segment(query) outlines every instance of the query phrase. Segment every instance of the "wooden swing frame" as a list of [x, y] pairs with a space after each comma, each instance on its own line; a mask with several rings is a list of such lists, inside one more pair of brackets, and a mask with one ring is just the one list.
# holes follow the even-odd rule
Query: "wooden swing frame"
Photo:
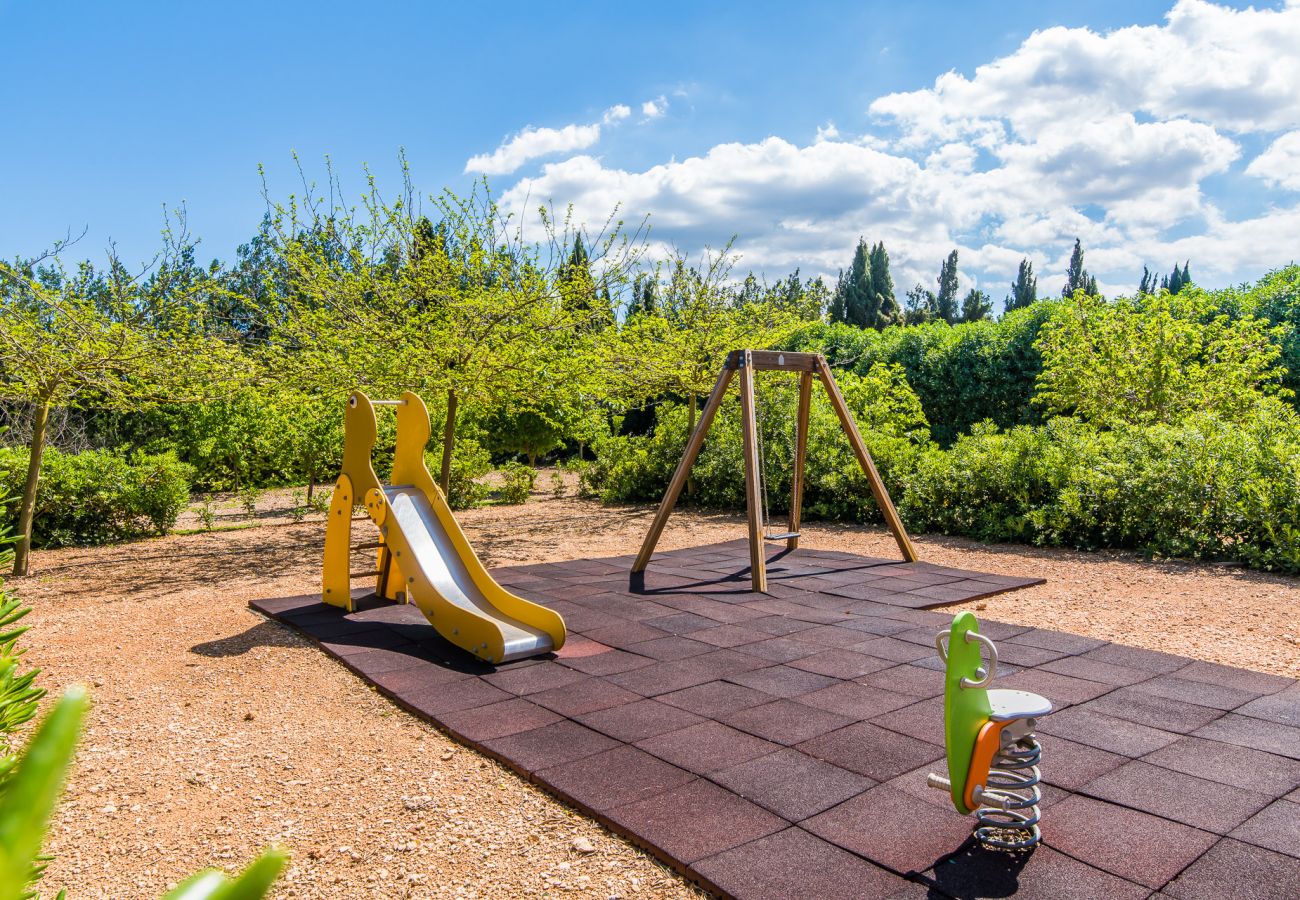
[[917, 554], [896, 510], [824, 357], [820, 354], [745, 349], [731, 352], [702, 412], [632, 568], [633, 573], [644, 572], [671, 513], [685, 485], [690, 472], [734, 375], [739, 374], [751, 580], [752, 591], [767, 593], [766, 557], [764, 543], [763, 501], [755, 407], [753, 371], [786, 371], [799, 373], [799, 402], [787, 546], [788, 551], [798, 547], [811, 398], [812, 381], [815, 374], [825, 389], [858, 462], [866, 476], [874, 498], [906, 562], [917, 562]]

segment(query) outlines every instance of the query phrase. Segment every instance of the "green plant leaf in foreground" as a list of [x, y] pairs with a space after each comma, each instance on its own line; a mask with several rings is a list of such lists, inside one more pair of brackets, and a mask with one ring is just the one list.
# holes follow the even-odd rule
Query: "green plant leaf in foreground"
[[82, 718], [88, 702], [84, 688], [75, 686], [68, 689], [38, 728], [0, 798], [0, 900], [23, 897], [50, 818], [61, 793], [65, 777], [73, 756]]
[[265, 852], [233, 880], [218, 870], [207, 870], [194, 875], [164, 896], [163, 900], [259, 900], [266, 895], [287, 860], [287, 856], [280, 850], [272, 849]]

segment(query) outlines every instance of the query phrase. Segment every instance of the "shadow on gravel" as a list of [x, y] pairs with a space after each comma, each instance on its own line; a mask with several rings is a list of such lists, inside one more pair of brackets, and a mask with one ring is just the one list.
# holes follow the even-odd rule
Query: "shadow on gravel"
[[257, 647], [265, 646], [286, 647], [303, 647], [303, 641], [293, 633], [273, 622], [264, 620], [239, 634], [197, 644], [190, 648], [190, 652], [206, 657], [215, 658], [222, 658], [242, 655]]

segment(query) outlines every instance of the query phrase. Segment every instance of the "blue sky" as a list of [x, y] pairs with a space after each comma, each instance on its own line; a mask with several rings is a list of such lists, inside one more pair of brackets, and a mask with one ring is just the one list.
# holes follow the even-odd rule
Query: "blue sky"
[[656, 250], [699, 251], [737, 236], [740, 266], [777, 278], [799, 265], [806, 275], [844, 266], [859, 233], [890, 246], [900, 288], [933, 276], [949, 247], [961, 248], [964, 280], [1001, 298], [1021, 254], [1033, 258], [1046, 288], [1055, 284], [1075, 235], [1081, 235], [1104, 286], [1126, 290], [1145, 262], [1163, 269], [1190, 255], [1194, 275], [1206, 285], [1230, 284], [1292, 260], [1300, 216], [1300, 5], [1178, 3], [820, 3], [494, 4], [486, 14], [466, 4], [145, 3], [40, 5], [0, 1], [8, 39], [0, 56], [0, 98], [9, 112], [0, 131], [0, 256], [33, 254], [67, 232], [89, 229], [76, 254], [99, 258], [111, 238], [128, 260], [146, 259], [157, 245], [163, 205], [185, 204], [204, 257], [229, 258], [262, 217], [258, 164], [278, 197], [296, 188], [293, 150], [317, 178], [328, 154], [346, 184], [358, 184], [363, 163], [394, 187], [398, 149], [404, 147], [420, 189], [465, 188], [484, 171], [507, 204], [569, 203], [594, 223], [619, 202], [628, 217], [650, 214]]

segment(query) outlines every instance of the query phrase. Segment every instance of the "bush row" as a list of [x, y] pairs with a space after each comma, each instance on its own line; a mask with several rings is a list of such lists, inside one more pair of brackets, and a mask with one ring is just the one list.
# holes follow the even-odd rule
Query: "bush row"
[[[1228, 422], [1210, 415], [1195, 416], [1177, 425], [1127, 426], [1107, 431], [1067, 417], [1000, 431], [992, 422], [980, 423], [946, 449], [928, 439], [919, 402], [899, 368], [877, 365], [863, 378], [846, 372], [838, 380], [906, 525], [913, 531], [963, 535], [979, 539], [1082, 548], [1119, 547], [1167, 556], [1237, 560], [1261, 569], [1300, 573], [1300, 422], [1290, 411], [1266, 408], [1244, 421]], [[598, 460], [584, 472], [584, 487], [609, 502], [659, 499], [685, 446], [687, 427], [684, 409], [663, 410], [657, 428], [648, 436], [611, 436], [598, 447]], [[816, 402], [811, 415], [804, 516], [867, 522], [881, 521], [867, 485], [827, 403]], [[743, 510], [743, 461], [738, 413], [733, 402], [723, 409], [693, 470], [694, 502], [709, 507]], [[781, 386], [760, 388], [760, 422], [770, 515], [786, 512], [793, 457], [794, 398]]]
[[[35, 513], [33, 545], [39, 547], [101, 544], [168, 532], [188, 502], [193, 468], [178, 461], [174, 453], [121, 455], [105, 451], [89, 451], [72, 455], [49, 448], [44, 455]], [[0, 526], [12, 528], [16, 523], [18, 500], [26, 477], [29, 455], [25, 449], [0, 448], [0, 494], [9, 496], [9, 502], [0, 509]]]

